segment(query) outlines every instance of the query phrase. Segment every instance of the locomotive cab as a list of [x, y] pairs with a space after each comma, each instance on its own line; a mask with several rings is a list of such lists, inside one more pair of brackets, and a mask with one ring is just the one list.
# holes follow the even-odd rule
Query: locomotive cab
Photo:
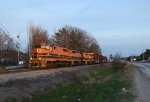
[[43, 43], [39, 43], [41, 44], [36, 44], [32, 50], [31, 54], [32, 52], [31, 56], [30, 61], [30, 67], [33, 68], [37, 68], [41, 67], [41, 68], [46, 66], [44, 58], [46, 58], [49, 53], [52, 52], [53, 46], [48, 45], [50, 44]]

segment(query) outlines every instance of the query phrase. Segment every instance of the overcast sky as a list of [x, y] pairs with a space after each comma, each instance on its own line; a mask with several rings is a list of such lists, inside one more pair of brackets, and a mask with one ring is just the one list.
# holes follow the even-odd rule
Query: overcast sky
[[50, 36], [59, 28], [65, 25], [69, 25], [73, 26], [78, 27], [90, 33], [96, 38], [102, 49], [102, 54], [109, 56], [109, 54], [121, 53], [123, 57], [124, 56], [135, 55], [140, 54], [144, 50], [150, 48], [150, 0], [1, 0], [0, 11], [0, 21], [7, 29], [10, 32], [12, 37], [16, 40], [16, 37], [19, 32], [21, 33], [21, 45], [24, 50], [27, 43], [27, 26], [31, 20], [34, 24], [39, 24], [43, 26], [47, 31], [48, 29]]

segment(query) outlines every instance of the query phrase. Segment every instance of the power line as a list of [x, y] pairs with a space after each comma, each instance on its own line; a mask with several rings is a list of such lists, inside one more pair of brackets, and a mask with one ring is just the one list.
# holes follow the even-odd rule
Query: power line
[[6, 30], [9, 35], [10, 35], [9, 31], [7, 30], [5, 26], [1, 23], [0, 22], [1, 26], [5, 29], [5, 32]]
[[[0, 23], [1, 27], [0, 25], [0, 29], [5, 36], [9, 39], [13, 39], [9, 36], [8, 37], [8, 33], [10, 36], [10, 34], [4, 25], [1, 24], [3, 23]], [[2, 28], [2, 26], [5, 30], [5, 32]]]

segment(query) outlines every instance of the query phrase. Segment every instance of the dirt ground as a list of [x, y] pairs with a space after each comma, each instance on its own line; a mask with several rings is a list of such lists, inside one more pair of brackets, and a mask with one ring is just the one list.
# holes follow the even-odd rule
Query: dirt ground
[[90, 65], [88, 66], [83, 66], [71, 67], [55, 69], [40, 70], [36, 71], [28, 72], [8, 74], [4, 74], [0, 75], [0, 102], [3, 102], [6, 98], [11, 97], [15, 97], [20, 101], [21, 101], [23, 97], [31, 97], [31, 95], [34, 91], [35, 92], [39, 90], [42, 90], [46, 88], [55, 88], [56, 85], [64, 84], [62, 85], [68, 84], [72, 82], [78, 80], [76, 79], [82, 75], [84, 75], [88, 74], [87, 72], [93, 68], [100, 67], [103, 65]]

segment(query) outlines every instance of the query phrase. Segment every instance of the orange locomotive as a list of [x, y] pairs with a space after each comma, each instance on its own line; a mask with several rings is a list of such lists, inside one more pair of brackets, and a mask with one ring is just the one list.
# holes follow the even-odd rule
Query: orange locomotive
[[82, 53], [79, 51], [72, 50], [65, 48], [54, 45], [52, 45], [45, 43], [40, 43], [35, 46], [35, 48], [33, 48], [32, 53], [32, 58], [30, 60], [30, 68], [47, 68], [59, 66], [70, 66], [74, 65], [89, 64], [94, 62], [92, 53], [91, 54], [89, 53]]
[[[81, 53], [80, 51], [72, 50], [62, 47], [54, 45], [52, 45], [45, 43], [39, 43], [41, 44], [37, 44], [34, 49], [33, 47], [32, 54], [32, 58], [30, 60], [30, 68], [52, 68], [58, 66], [65, 66], [82, 65], [91, 64], [95, 63], [95, 59], [98, 58], [94, 56], [94, 53]], [[100, 56], [99, 54], [98, 56]]]

